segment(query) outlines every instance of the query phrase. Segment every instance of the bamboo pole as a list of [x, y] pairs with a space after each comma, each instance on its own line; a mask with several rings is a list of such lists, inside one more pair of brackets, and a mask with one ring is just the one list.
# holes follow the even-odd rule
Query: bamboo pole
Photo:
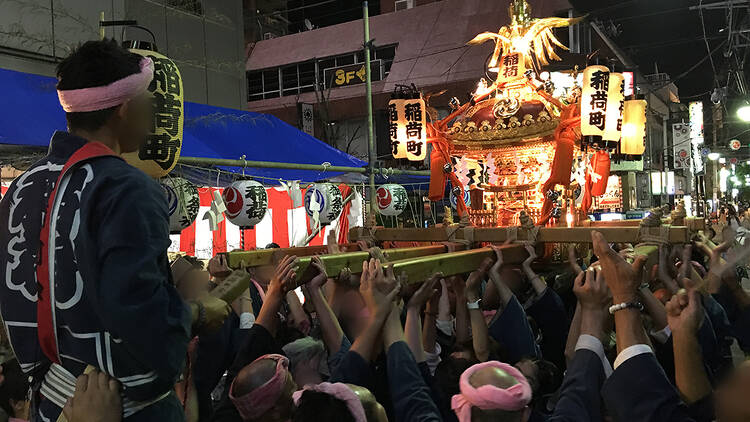
[[[440, 272], [446, 277], [454, 275], [468, 273], [477, 269], [485, 258], [495, 259], [495, 253], [490, 247], [481, 248], [401, 260], [393, 262], [394, 274], [398, 275], [405, 274], [406, 284], [418, 283], [425, 280], [435, 273]], [[505, 263], [519, 263], [528, 257], [528, 253], [521, 244], [499, 246], [503, 251], [503, 259]]]
[[[486, 242], [501, 243], [509, 239], [511, 232], [507, 227], [489, 228], [432, 227], [421, 229], [395, 228], [377, 228], [371, 233], [377, 242], [402, 240], [436, 242], [461, 240], [475, 242]], [[516, 240], [534, 240], [541, 243], [547, 242], [558, 243], [591, 243], [591, 231], [600, 231], [609, 242], [618, 243], [632, 243], [640, 241], [642, 228], [646, 234], [659, 237], [661, 231], [660, 227], [647, 228], [635, 227], [541, 227], [538, 232], [536, 239], [532, 239], [528, 231], [520, 228], [516, 231]], [[685, 243], [690, 242], [692, 233], [686, 226], [669, 227], [667, 242], [672, 243]], [[356, 226], [350, 230], [349, 238], [354, 241], [365, 239], [370, 236], [370, 231]]]
[[[314, 246], [268, 249], [261, 249], [249, 251], [235, 251], [226, 253], [227, 261], [227, 265], [233, 269], [241, 268], [243, 264], [247, 267], [253, 267], [274, 264], [274, 257], [287, 255], [304, 256], [309, 256], [329, 253], [326, 245]], [[355, 243], [338, 245], [343, 252], [355, 251], [359, 250], [359, 246]]]
[[[355, 252], [325, 255], [321, 255], [320, 258], [324, 265], [329, 277], [336, 278], [344, 269], [348, 269], [354, 274], [361, 273], [362, 263], [371, 258], [370, 251], [362, 251], [360, 252]], [[429, 255], [441, 253], [446, 251], [445, 245], [433, 245], [424, 247], [406, 248], [386, 249], [382, 251], [384, 256], [387, 261], [392, 262], [407, 259], [412, 259]], [[304, 284], [310, 280], [315, 276], [315, 272], [310, 266], [311, 257], [301, 257], [297, 268], [298, 280], [298, 285]]]
[[[201, 157], [189, 157], [181, 156], [178, 160], [178, 164], [198, 166], [211, 166], [267, 168], [316, 171], [319, 172], [328, 171], [335, 172], [368, 173], [368, 167], [330, 166], [325, 166], [321, 164], [309, 164], [278, 162], [232, 159], [224, 159]], [[382, 168], [374, 168], [373, 172], [377, 174], [409, 175], [430, 176], [429, 170], [409, 170]]]

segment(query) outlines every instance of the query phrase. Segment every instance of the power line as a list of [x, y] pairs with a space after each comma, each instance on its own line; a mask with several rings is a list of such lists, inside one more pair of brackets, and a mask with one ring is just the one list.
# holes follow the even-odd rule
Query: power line
[[[714, 86], [719, 86], [717, 73], [716, 69], [709, 44], [706, 32], [705, 23], [703, 14], [703, 10], [702, 6], [703, 0], [699, 0], [699, 13], [704, 42], [705, 42], [706, 50], [708, 54], [712, 69], [714, 77]], [[731, 31], [731, 28], [728, 29]]]

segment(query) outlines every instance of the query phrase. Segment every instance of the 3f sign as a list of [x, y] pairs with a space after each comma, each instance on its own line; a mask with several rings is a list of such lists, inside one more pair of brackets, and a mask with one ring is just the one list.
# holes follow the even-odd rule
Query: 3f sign
[[336, 70], [336, 78], [335, 83], [338, 85], [347, 85], [357, 76], [363, 83], [365, 79], [364, 77], [365, 69], [363, 65], [360, 70], [356, 71], [352, 70], [348, 71], [341, 69]]

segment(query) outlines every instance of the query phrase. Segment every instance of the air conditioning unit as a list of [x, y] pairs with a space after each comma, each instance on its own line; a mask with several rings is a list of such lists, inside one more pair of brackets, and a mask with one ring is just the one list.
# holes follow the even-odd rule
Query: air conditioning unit
[[278, 36], [278, 35], [272, 32], [266, 32], [265, 34], [264, 32], [263, 38], [264, 40], [268, 40], [279, 37]]
[[414, 0], [396, 0], [395, 3], [395, 11], [397, 11], [409, 9], [414, 7]]

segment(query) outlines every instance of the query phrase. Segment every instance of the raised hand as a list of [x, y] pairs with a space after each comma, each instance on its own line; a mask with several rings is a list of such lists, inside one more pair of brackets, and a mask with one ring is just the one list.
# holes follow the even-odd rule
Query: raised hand
[[704, 318], [704, 314], [700, 294], [691, 279], [685, 278], [683, 282], [687, 289], [682, 289], [675, 294], [666, 305], [667, 319], [670, 328], [674, 333], [696, 334]]
[[569, 264], [576, 275], [580, 274], [584, 271], [583, 270], [579, 264], [578, 265], [576, 254], [576, 250], [574, 245], [570, 245], [568, 248], [568, 260]]
[[228, 267], [226, 256], [223, 254], [217, 254], [209, 260], [207, 268], [208, 271], [211, 276], [221, 278], [226, 277], [230, 274], [232, 270]]
[[267, 294], [272, 295], [280, 294], [282, 298], [288, 292], [296, 288], [296, 267], [298, 263], [297, 257], [293, 255], [285, 255], [277, 266], [274, 274], [270, 281]]
[[[400, 285], [396, 284], [393, 274], [392, 264], [385, 270], [389, 275], [384, 274], [380, 261], [375, 259], [363, 262], [363, 270], [361, 278], [359, 291], [371, 315], [384, 318], [388, 316], [392, 308], [393, 301], [397, 296], [400, 291]], [[389, 283], [392, 278], [394, 284], [389, 287]]]
[[331, 230], [328, 235], [327, 240], [327, 249], [329, 254], [336, 254], [340, 252], [340, 248], [338, 243], [338, 239], [336, 234], [334, 230]]
[[502, 267], [504, 263], [502, 251], [500, 247], [493, 245], [489, 245], [495, 253], [496, 258], [495, 262], [491, 267], [489, 271], [489, 275], [492, 280], [500, 280], [500, 274]]
[[324, 285], [327, 281], [328, 277], [324, 264], [318, 256], [314, 256], [311, 260], [310, 265], [315, 268], [318, 272], [307, 284], [308, 289], [318, 289]]
[[616, 302], [625, 302], [632, 301], [635, 297], [642, 278], [643, 267], [647, 259], [647, 256], [637, 256], [632, 264], [627, 263], [624, 258], [619, 255], [610, 247], [602, 234], [596, 230], [591, 233], [594, 252], [598, 257], [606, 283], [609, 287]]
[[597, 311], [604, 311], [611, 301], [611, 296], [603, 275], [603, 270], [595, 267], [591, 267], [585, 271], [578, 274], [574, 280], [573, 291], [581, 305], [582, 309]]
[[435, 273], [419, 287], [419, 288], [412, 296], [407, 305], [407, 308], [419, 310], [429, 301], [435, 300], [435, 305], [437, 305], [437, 299], [440, 298], [436, 295], [438, 291], [436, 288], [437, 284], [443, 277], [442, 273]]
[[473, 302], [480, 298], [479, 290], [480, 291], [481, 284], [484, 278], [492, 264], [492, 258], [485, 258], [482, 262], [477, 270], [471, 272], [466, 281], [466, 296], [467, 300]]

